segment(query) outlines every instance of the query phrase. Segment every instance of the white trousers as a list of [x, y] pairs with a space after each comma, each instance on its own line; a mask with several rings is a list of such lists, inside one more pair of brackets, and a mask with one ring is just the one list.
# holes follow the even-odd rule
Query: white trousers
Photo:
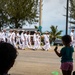
[[50, 43], [49, 42], [45, 43], [45, 45], [43, 47], [46, 51], [50, 49]]
[[35, 40], [34, 43], [33, 49], [37, 49], [37, 42]]

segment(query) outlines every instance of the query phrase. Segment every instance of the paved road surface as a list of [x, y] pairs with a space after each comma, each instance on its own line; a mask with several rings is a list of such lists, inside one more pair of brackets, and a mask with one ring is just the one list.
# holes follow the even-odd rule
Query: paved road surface
[[[52, 49], [54, 49], [54, 47], [52, 47], [49, 51], [45, 51], [39, 50], [35, 51], [29, 50], [18, 50], [19, 53], [15, 63], [13, 67], [10, 71], [9, 73], [11, 73], [13, 75], [52, 75], [51, 72], [56, 71], [60, 72], [59, 73], [59, 75], [61, 75], [60, 64], [60, 58], [56, 56], [56, 55]], [[75, 51], [74, 53], [74, 71], [75, 69]], [[60, 46], [59, 50], [61, 48]]]

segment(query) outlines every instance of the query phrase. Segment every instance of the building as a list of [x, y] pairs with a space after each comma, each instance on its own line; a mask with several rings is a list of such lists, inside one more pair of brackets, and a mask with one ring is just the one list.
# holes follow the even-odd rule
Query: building
[[[35, 28], [22, 28], [22, 29], [19, 28], [19, 29], [14, 29], [14, 30], [16, 30], [16, 31], [26, 31], [26, 32], [29, 31], [30, 32], [30, 35], [33, 35], [35, 31], [37, 31], [38, 29], [35, 29]], [[7, 29], [8, 32], [10, 29]], [[13, 29], [12, 29], [13, 30]]]

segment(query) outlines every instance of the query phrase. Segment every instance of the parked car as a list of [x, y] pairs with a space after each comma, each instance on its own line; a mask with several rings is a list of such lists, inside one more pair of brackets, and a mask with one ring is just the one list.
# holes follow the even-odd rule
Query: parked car
[[62, 40], [61, 39], [57, 39], [54, 41], [54, 45], [58, 45], [63, 46]]

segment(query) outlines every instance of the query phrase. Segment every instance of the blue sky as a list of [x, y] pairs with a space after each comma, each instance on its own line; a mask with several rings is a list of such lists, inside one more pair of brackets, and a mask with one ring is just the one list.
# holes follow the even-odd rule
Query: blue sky
[[[58, 26], [58, 30], [63, 30], [63, 32], [62, 35], [64, 35], [65, 34], [65, 29], [66, 29], [66, 17], [62, 15], [65, 15], [66, 13], [65, 7], [66, 7], [66, 0], [43, 0], [43, 7], [42, 8], [43, 10], [42, 10], [42, 30], [44, 33], [45, 31], [50, 31], [50, 27], [51, 25], [55, 25], [56, 26], [57, 25]], [[33, 28], [34, 27], [34, 25], [30, 26], [29, 27]], [[37, 24], [37, 27], [39, 24]], [[28, 26], [27, 27], [28, 27]]]

